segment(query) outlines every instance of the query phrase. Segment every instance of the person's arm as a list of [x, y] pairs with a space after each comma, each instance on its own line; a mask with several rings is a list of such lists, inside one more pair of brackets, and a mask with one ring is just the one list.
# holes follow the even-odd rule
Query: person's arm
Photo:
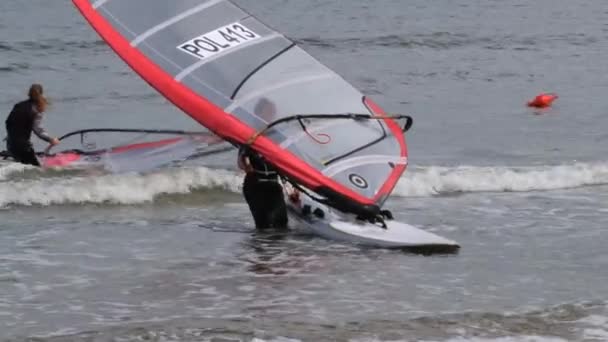
[[52, 145], [56, 145], [59, 144], [59, 140], [56, 138], [52, 138], [46, 131], [42, 125], [42, 121], [43, 117], [41, 113], [37, 113], [35, 116], [33, 126], [33, 132], [41, 139], [47, 142]]

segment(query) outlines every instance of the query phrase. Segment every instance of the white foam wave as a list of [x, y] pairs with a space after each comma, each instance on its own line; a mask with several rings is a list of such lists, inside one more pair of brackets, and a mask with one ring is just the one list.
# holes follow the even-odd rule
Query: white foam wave
[[529, 167], [470, 167], [464, 166], [451, 168], [441, 167], [432, 167], [417, 169], [412, 169], [407, 172], [398, 184], [393, 194], [397, 196], [428, 196], [461, 192], [514, 192], [541, 191], [574, 188], [583, 186], [608, 184], [608, 163], [587, 164], [582, 162], [569, 165]]
[[[199, 188], [218, 188], [239, 193], [243, 175], [234, 172], [203, 168], [187, 168], [171, 169], [145, 174], [132, 173], [89, 176], [57, 175], [42, 173], [42, 177], [16, 178], [6, 181], [12, 174], [29, 171], [32, 167], [11, 163], [0, 167], [0, 185], [0, 208], [12, 205], [45, 205], [91, 203], [136, 204], [153, 201], [157, 196], [165, 194], [186, 194]], [[570, 165], [531, 167], [453, 167], [432, 167], [409, 170], [397, 186], [393, 194], [397, 196], [429, 196], [461, 192], [533, 191], [561, 189], [592, 185], [608, 184], [608, 163], [591, 164], [578, 163]]]
[[594, 341], [608, 341], [608, 316], [602, 315], [592, 315], [578, 321], [580, 323], [585, 325], [585, 329], [583, 331], [583, 336], [585, 340]]
[[182, 168], [180, 169], [171, 169], [149, 174], [139, 174], [133, 173], [96, 176], [60, 178], [46, 178], [0, 183], [0, 207], [5, 207], [9, 205], [44, 205], [88, 203], [137, 204], [153, 201], [157, 196], [165, 194], [184, 194], [199, 188], [219, 188], [231, 191], [239, 191], [243, 176], [227, 171], [211, 170], [204, 168]]
[[23, 172], [27, 170], [36, 169], [34, 166], [24, 165], [19, 163], [9, 162], [7, 163], [0, 163], [0, 181], [6, 180], [8, 177], [14, 174]]

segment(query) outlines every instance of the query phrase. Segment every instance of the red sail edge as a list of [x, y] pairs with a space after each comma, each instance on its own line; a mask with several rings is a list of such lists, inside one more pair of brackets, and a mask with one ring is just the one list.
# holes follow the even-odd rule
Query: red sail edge
[[[88, 0], [72, 0], [75, 5], [84, 17], [94, 29], [104, 40], [138, 75], [175, 105], [199, 123], [223, 138], [233, 142], [244, 144], [256, 131], [214, 104], [174, 79], [149, 59], [137, 49], [131, 46], [130, 42], [116, 30], [109, 23], [92, 5]], [[262, 136], [253, 142], [253, 148], [257, 151], [289, 177], [306, 187], [332, 200], [338, 209], [360, 214], [372, 214], [380, 210], [376, 205], [378, 199], [386, 197], [395, 186], [401, 174], [405, 170], [405, 166], [401, 165], [397, 166], [388, 179], [374, 198], [367, 198], [325, 176], [289, 152], [282, 149], [269, 139]], [[383, 112], [379, 106], [367, 99], [366, 103], [378, 116]], [[396, 122], [390, 119], [385, 119], [393, 134], [400, 129]], [[400, 140], [402, 156], [406, 156], [407, 152], [404, 140]]]
[[[404, 158], [408, 158], [408, 150], [405, 138], [404, 133], [398, 123], [394, 119], [388, 118], [385, 111], [373, 101], [367, 97], [364, 98], [364, 103], [372, 113], [376, 115], [376, 116], [385, 117], [384, 120], [391, 132], [397, 140], [400, 146], [400, 157]], [[376, 203], [383, 203], [392, 192], [407, 167], [407, 163], [396, 165], [391, 173], [383, 185], [378, 191], [373, 200]]]

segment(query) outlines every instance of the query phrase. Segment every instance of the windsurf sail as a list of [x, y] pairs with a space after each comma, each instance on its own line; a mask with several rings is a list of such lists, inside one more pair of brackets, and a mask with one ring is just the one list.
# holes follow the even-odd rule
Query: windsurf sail
[[[186, 162], [193, 166], [210, 166], [209, 157], [216, 159], [220, 155], [234, 150], [233, 146], [210, 132], [160, 129], [100, 128], [73, 131], [60, 137], [62, 151], [55, 152], [51, 145], [45, 150], [36, 153], [43, 167], [70, 169], [102, 169], [109, 172], [142, 172], [173, 165], [182, 165]], [[0, 151], [0, 160], [12, 160], [11, 152], [5, 151]], [[225, 167], [227, 163], [223, 162], [215, 166]], [[204, 160], [203, 165], [198, 161]]]
[[38, 153], [42, 166], [79, 169], [101, 169], [111, 172], [144, 171], [197, 159], [210, 154], [217, 154], [234, 148], [210, 132], [193, 132], [173, 130], [97, 128], [71, 132], [59, 138], [64, 150], [54, 153], [50, 150]]
[[92, 26], [123, 60], [146, 81], [174, 104], [205, 127], [234, 145], [249, 145], [278, 168], [284, 176], [324, 197], [328, 204], [340, 210], [366, 216], [376, 216], [406, 168], [408, 153], [402, 127], [397, 120], [386, 115], [381, 108], [337, 74], [319, 62], [288, 38], [266, 25], [229, 0], [72, 0]]

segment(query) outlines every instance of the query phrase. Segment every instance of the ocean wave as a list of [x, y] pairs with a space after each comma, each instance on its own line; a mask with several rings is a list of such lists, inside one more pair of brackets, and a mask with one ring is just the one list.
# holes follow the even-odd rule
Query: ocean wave
[[[180, 169], [169, 169], [153, 173], [145, 174], [132, 173], [63, 177], [47, 177], [32, 179], [13, 180], [9, 182], [0, 182], [0, 207], [15, 205], [29, 206], [36, 205], [44, 206], [64, 204], [121, 204], [125, 205], [140, 204], [154, 201], [160, 195], [187, 194], [199, 189], [220, 189], [234, 192], [239, 191], [242, 177], [229, 171], [211, 170], [204, 168], [182, 168]], [[11, 170], [4, 174], [13, 174], [19, 170]]]
[[[146, 340], [179, 341], [204, 341], [217, 340], [271, 342], [289, 342], [335, 340], [354, 342], [401, 342], [413, 341], [436, 342], [520, 342], [605, 341], [608, 336], [606, 302], [585, 302], [581, 303], [564, 304], [534, 311], [512, 313], [496, 312], [462, 312], [450, 314], [441, 314], [410, 319], [391, 319], [342, 322], [337, 324], [331, 321], [319, 322], [303, 322], [275, 319], [262, 322], [254, 322], [247, 318], [224, 319], [220, 318], [180, 318], [142, 322], [129, 322], [114, 326], [96, 327], [80, 333], [58, 332], [53, 334], [36, 336], [36, 340], [47, 342], [66, 341], [88, 341], [94, 338], [98, 340], [122, 340], [137, 341]], [[31, 339], [22, 338], [13, 341], [30, 341]]]
[[444, 49], [467, 45], [473, 45], [480, 41], [485, 41], [489, 38], [475, 38], [460, 34], [453, 34], [446, 32], [438, 32], [426, 35], [394, 35], [396, 34], [368, 37], [322, 38], [314, 37], [302, 38], [295, 41], [298, 43], [304, 45], [326, 48], [359, 47], [373, 46], [378, 47], [411, 48], [420, 47], [425, 47], [435, 49]]
[[470, 46], [478, 46], [484, 49], [493, 50], [513, 49], [518, 50], [527, 50], [538, 49], [542, 45], [549, 45], [557, 42], [578, 47], [588, 46], [598, 43], [599, 39], [582, 34], [566, 34], [548, 35], [543, 37], [506, 35], [502, 36], [478, 36], [462, 33], [440, 32], [421, 34], [395, 34], [367, 37], [351, 37], [331, 38], [307, 37], [296, 39], [296, 43], [304, 45], [331, 49], [367, 47], [410, 48], [426, 48], [440, 50]]
[[11, 63], [7, 65], [2, 66], [1, 64], [0, 66], [0, 73], [9, 72], [16, 72], [30, 69], [30, 65], [26, 63], [20, 62], [22, 63]]
[[13, 48], [9, 45], [5, 43], [0, 42], [0, 51], [13, 51]]
[[[377, 330], [397, 336], [402, 336], [407, 334], [418, 335], [415, 341], [434, 342], [554, 342], [579, 341], [605, 341], [608, 336], [606, 325], [608, 319], [606, 302], [582, 302], [565, 304], [533, 311], [509, 313], [481, 312], [473, 312], [446, 314], [416, 318], [400, 323], [388, 321], [380, 323], [372, 329]], [[378, 337], [349, 339], [350, 342], [361, 342], [410, 341], [410, 339], [386, 339]]]
[[0, 181], [3, 181], [7, 179], [12, 175], [16, 174], [20, 174], [27, 170], [35, 170], [36, 168], [32, 166], [15, 163], [11, 162], [8, 162], [4, 163], [0, 163]]
[[0, 51], [8, 51], [24, 53], [31, 52], [38, 54], [45, 53], [63, 53], [78, 50], [89, 50], [93, 49], [96, 51], [101, 51], [108, 48], [103, 40], [73, 40], [51, 39], [40, 39], [42, 40], [30, 41], [23, 41], [5, 42], [0, 45]]
[[433, 167], [413, 169], [407, 172], [397, 186], [393, 194], [397, 196], [423, 196], [446, 195], [458, 193], [477, 192], [522, 192], [555, 190], [608, 184], [608, 163], [602, 163], [593, 164], [585, 163], [578, 163], [567, 165], [528, 167], [483, 167], [463, 166], [450, 168], [446, 167]]
[[[103, 203], [131, 205], [151, 202], [164, 195], [188, 194], [201, 189], [218, 189], [229, 192], [237, 192], [241, 191], [242, 175], [235, 172], [202, 168], [178, 168], [143, 174], [136, 173], [122, 174], [85, 175], [73, 172], [43, 171], [31, 167], [13, 163], [0, 164], [0, 208], [12, 205], [51, 205], [88, 203], [97, 204]], [[587, 164], [583, 163], [567, 165], [531, 167], [473, 167], [475, 166], [414, 168], [407, 172], [396, 186], [393, 196], [408, 197], [442, 196], [463, 193], [490, 192], [523, 192], [556, 190], [608, 184], [608, 163]]]
[[110, 91], [108, 95], [108, 98], [115, 100], [126, 100], [124, 99], [133, 100], [137, 100], [144, 101], [152, 99], [160, 99], [162, 98], [158, 93], [154, 92], [149, 92], [137, 94], [127, 94], [121, 93], [117, 91]]

